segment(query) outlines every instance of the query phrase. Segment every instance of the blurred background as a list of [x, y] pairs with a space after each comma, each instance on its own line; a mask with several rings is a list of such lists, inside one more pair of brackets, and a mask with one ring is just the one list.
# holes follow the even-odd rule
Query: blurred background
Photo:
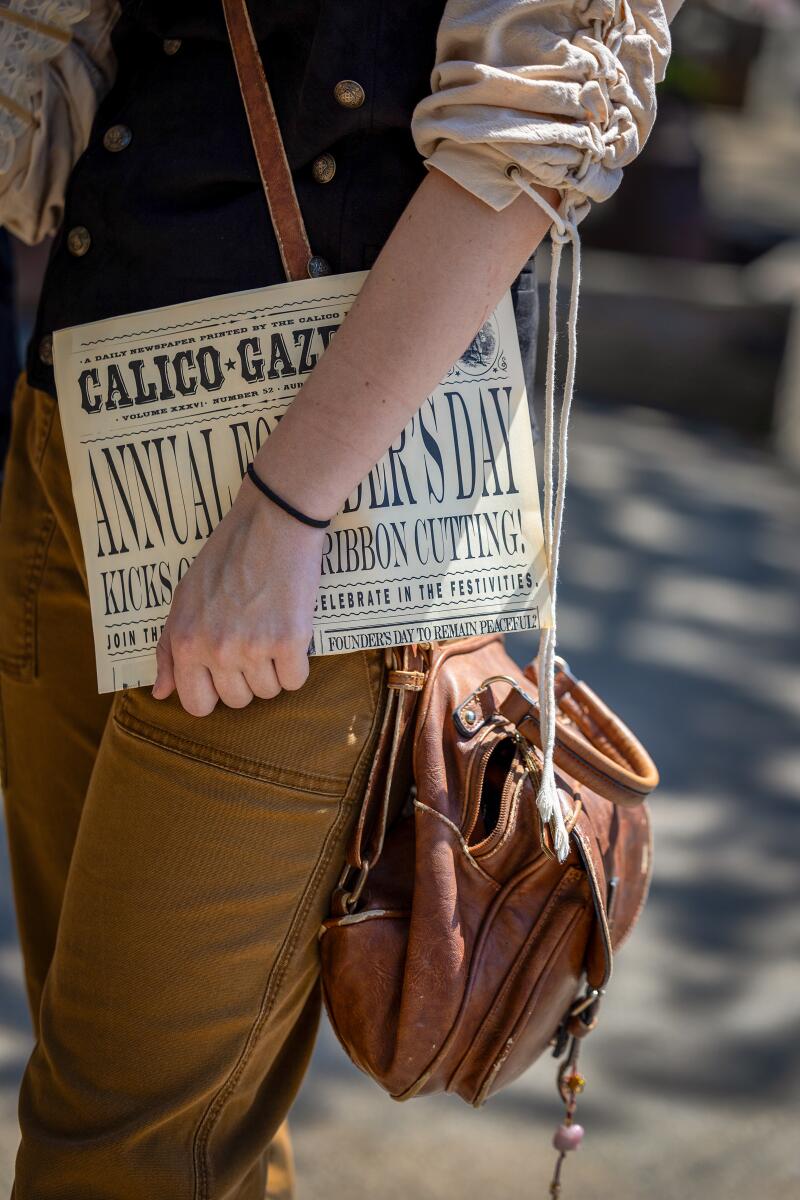
[[[565, 1196], [621, 1200], [780, 1200], [800, 1195], [800, 919], [800, 197], [800, 0], [687, 0], [673, 27], [674, 51], [654, 134], [617, 195], [586, 221], [578, 380], [560, 597], [560, 652], [638, 732], [661, 768], [662, 784], [652, 803], [657, 865], [651, 899], [631, 944], [620, 957], [597, 1032], [585, 1043], [582, 1062], [588, 1083], [578, 1114], [587, 1131], [583, 1149], [566, 1165]], [[548, 1139], [560, 1118], [552, 1061], [543, 1059], [520, 1081], [476, 1113], [452, 1097], [396, 1105], [356, 1071], [324, 1028], [311, 1070], [292, 1115], [301, 1198], [527, 1199], [546, 1195], [552, 1160]], [[0, 863], [0, 1191], [10, 1189], [16, 1140], [16, 1090], [31, 1045], [5, 860]], [[14, 298], [20, 351], [30, 324], [46, 249], [1, 245], [0, 308], [7, 319]], [[5, 401], [16, 367], [9, 321], [0, 318], [0, 390]], [[521, 635], [509, 643], [521, 662], [536, 653], [533, 640]], [[547, 279], [546, 252], [540, 253], [540, 278]]]

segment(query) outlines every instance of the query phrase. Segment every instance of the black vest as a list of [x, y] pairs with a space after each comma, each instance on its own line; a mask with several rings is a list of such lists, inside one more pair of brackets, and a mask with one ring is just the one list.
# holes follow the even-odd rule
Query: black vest
[[[98, 112], [88, 147], [74, 168], [67, 191], [64, 220], [52, 250], [28, 361], [32, 384], [54, 392], [49, 335], [57, 328], [166, 304], [281, 282], [285, 278], [262, 192], [219, 0], [124, 0], [113, 40], [118, 62], [117, 80]], [[428, 93], [443, 0], [250, 0], [251, 17], [269, 80], [312, 250], [338, 272], [369, 268], [426, 170], [409, 132], [413, 106]], [[519, 331], [527, 344], [532, 334], [529, 311]], [[526, 304], [528, 310], [535, 299], [528, 279]]]

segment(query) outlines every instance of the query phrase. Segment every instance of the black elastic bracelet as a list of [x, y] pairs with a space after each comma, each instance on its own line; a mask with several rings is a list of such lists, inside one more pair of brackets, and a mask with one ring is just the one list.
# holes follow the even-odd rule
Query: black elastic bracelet
[[331, 519], [317, 519], [308, 516], [294, 507], [276, 493], [257, 475], [253, 463], [249, 463], [247, 469], [247, 473], [252, 482], [261, 492], [265, 496], [284, 511], [300, 522], [310, 527], [322, 529], [328, 528], [331, 523]]

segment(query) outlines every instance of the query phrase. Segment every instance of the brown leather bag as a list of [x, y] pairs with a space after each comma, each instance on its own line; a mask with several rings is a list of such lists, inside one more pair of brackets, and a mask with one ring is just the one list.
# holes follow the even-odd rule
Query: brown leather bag
[[[536, 801], [542, 770], [535, 664], [519, 670], [498, 635], [389, 650], [383, 720], [366, 792], [330, 917], [320, 932], [323, 991], [331, 1023], [350, 1058], [398, 1100], [436, 1091], [453, 1091], [475, 1106], [521, 1074], [549, 1045], [565, 1060], [558, 1080], [570, 1127], [581, 1078], [576, 1072], [578, 1041], [596, 1025], [598, 1004], [610, 978], [614, 952], [629, 934], [646, 898], [653, 857], [645, 798], [659, 782], [655, 766], [636, 738], [585, 684], [577, 682], [560, 659], [555, 691], [559, 712], [554, 758], [557, 785], [569, 808], [569, 852], [563, 862], [554, 854], [555, 827], [543, 827]], [[317, 274], [244, 0], [222, 1], [267, 202], [289, 280]], [[563, 1152], [576, 1143], [564, 1125], [554, 1144]], [[558, 1195], [558, 1166], [550, 1194]]]
[[535, 667], [519, 670], [496, 635], [397, 650], [387, 674], [388, 699], [378, 747], [345, 871], [320, 939], [325, 1002], [334, 1030], [352, 1060], [397, 1099], [450, 1090], [476, 1106], [522, 1073], [550, 1045], [564, 1050], [567, 1038], [581, 1037], [594, 1027], [598, 1004], [610, 978], [614, 951], [628, 935], [644, 903], [651, 871], [650, 828], [644, 797], [657, 785], [656, 767], [633, 735], [587, 686], [575, 680], [562, 662], [557, 679], [560, 716], [556, 749], [557, 783], [569, 801], [570, 856], [561, 864], [553, 854], [550, 830], [542, 827], [536, 803], [540, 767]]

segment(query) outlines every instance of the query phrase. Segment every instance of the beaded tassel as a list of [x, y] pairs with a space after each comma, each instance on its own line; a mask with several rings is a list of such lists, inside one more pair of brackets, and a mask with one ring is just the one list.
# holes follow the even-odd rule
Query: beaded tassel
[[549, 1189], [550, 1200], [558, 1200], [561, 1196], [561, 1173], [564, 1160], [569, 1152], [580, 1147], [584, 1134], [584, 1128], [573, 1120], [578, 1096], [585, 1088], [585, 1078], [576, 1070], [580, 1046], [579, 1040], [573, 1037], [565, 1061], [558, 1070], [557, 1087], [565, 1106], [565, 1115], [563, 1121], [554, 1134], [552, 1144], [559, 1153], [555, 1166]]

